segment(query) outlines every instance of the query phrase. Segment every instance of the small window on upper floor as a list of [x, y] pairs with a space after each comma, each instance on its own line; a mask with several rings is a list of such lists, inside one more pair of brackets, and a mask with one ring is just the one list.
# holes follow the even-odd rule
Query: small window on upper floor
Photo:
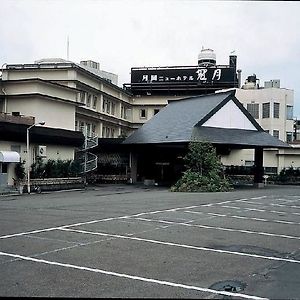
[[146, 109], [140, 109], [140, 118], [146, 118]]
[[111, 114], [114, 115], [115, 115], [116, 107], [116, 105], [113, 101], [111, 104]]
[[291, 132], [286, 132], [286, 141], [287, 143], [291, 143], [293, 140], [293, 133]]
[[273, 118], [279, 118], [280, 103], [278, 103], [274, 102], [273, 111]]
[[96, 109], [97, 105], [97, 96], [93, 95], [93, 99], [92, 108], [95, 109]]
[[259, 117], [259, 104], [257, 103], [248, 103], [247, 105], [247, 109], [250, 114], [251, 114], [253, 118], [258, 119]]
[[270, 103], [263, 103], [262, 106], [262, 118], [270, 118]]
[[292, 120], [293, 118], [293, 106], [287, 105], [286, 110], [286, 116], [287, 120]]
[[273, 130], [273, 135], [274, 137], [279, 139], [279, 130]]
[[91, 105], [91, 94], [88, 94], [87, 99], [87, 106], [90, 107]]
[[81, 92], [80, 95], [80, 101], [81, 103], [85, 103], [85, 92]]

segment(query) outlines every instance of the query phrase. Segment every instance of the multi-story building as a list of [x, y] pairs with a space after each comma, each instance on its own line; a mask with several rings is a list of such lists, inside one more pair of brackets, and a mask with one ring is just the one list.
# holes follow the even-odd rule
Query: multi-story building
[[[88, 138], [93, 138], [96, 142], [98, 137], [113, 138], [128, 135], [135, 129], [135, 125], [132, 120], [132, 99], [131, 94], [116, 85], [118, 76], [108, 72], [100, 71], [98, 63], [87, 61], [78, 64], [60, 59], [43, 59], [31, 64], [20, 64], [3, 66], [0, 84], [0, 112], [3, 116], [2, 120], [6, 125], [0, 127], [0, 151], [14, 151], [19, 153], [21, 160], [27, 160], [26, 141], [26, 126], [45, 122], [44, 126], [36, 126], [29, 131], [35, 137], [38, 130], [42, 136], [51, 130], [53, 136], [60, 134], [66, 140], [53, 140], [49, 143], [47, 138], [31, 140], [30, 147], [30, 163], [34, 162], [38, 155], [37, 150], [41, 145], [46, 146], [46, 159], [73, 159], [80, 139], [80, 130]], [[21, 119], [28, 115], [34, 120], [32, 124], [23, 124], [22, 134], [16, 135], [16, 133], [7, 134], [8, 116], [18, 116], [20, 121], [9, 122], [10, 127], [14, 125], [20, 128]], [[72, 143], [70, 137], [73, 133], [79, 140]], [[12, 184], [12, 174], [8, 179], [8, 183]], [[86, 142], [85, 147], [91, 146], [90, 142]], [[94, 167], [97, 162], [94, 155]], [[3, 166], [2, 171], [8, 169]]]
[[[82, 132], [86, 138], [84, 146], [92, 145], [86, 139], [92, 138], [97, 145], [98, 138], [115, 138], [128, 136], [150, 119], [172, 100], [215, 92], [219, 90], [236, 88], [236, 96], [263, 128], [271, 134], [289, 143], [293, 136], [293, 91], [280, 88], [278, 79], [264, 84], [264, 88], [258, 88], [255, 77], [250, 76], [241, 89], [241, 71], [236, 69], [237, 56], [229, 55], [229, 65], [216, 65], [216, 55], [209, 49], [203, 49], [199, 55], [197, 66], [181, 67], [131, 68], [131, 84], [124, 84], [124, 88], [117, 87], [118, 79], [117, 75], [101, 70], [99, 63], [89, 60], [83, 61], [79, 64], [61, 59], [41, 59], [32, 64], [19, 64], [3, 66], [0, 84], [0, 112], [3, 116], [1, 123], [6, 123], [6, 127], [0, 126], [0, 151], [14, 151], [19, 153], [22, 160], [27, 160], [26, 147], [26, 127], [44, 121], [45, 125], [41, 127], [36, 126], [30, 130], [36, 135], [39, 131], [40, 138], [32, 141], [30, 145], [31, 162], [35, 161], [40, 146], [46, 146], [47, 150], [45, 159], [73, 159], [77, 148], [82, 141], [82, 137], [77, 134]], [[280, 169], [291, 165], [300, 166], [298, 160], [299, 156], [295, 149], [287, 150], [272, 149], [265, 152], [264, 163], [265, 167]], [[229, 155], [221, 157], [225, 165], [253, 165], [253, 153], [249, 150], [240, 151], [236, 150]], [[7, 133], [7, 120], [12, 115], [20, 120], [15, 122], [17, 127], [24, 126], [22, 133], [16, 134], [16, 129], [11, 135]], [[32, 123], [24, 124], [24, 116], [31, 117]], [[57, 138], [50, 138], [50, 131], [52, 136]]]
[[[280, 80], [278, 79], [265, 82], [263, 88], [259, 84], [255, 74], [247, 78], [244, 85], [240, 88], [236, 89], [236, 97], [256, 120], [265, 131], [277, 138], [291, 145], [291, 149], [280, 150], [276, 149], [264, 149], [264, 166], [268, 172], [279, 172], [282, 168], [291, 166], [296, 167], [300, 167], [300, 150], [296, 142], [294, 144], [294, 120], [293, 116], [294, 96], [293, 90], [280, 87]], [[254, 164], [253, 157], [253, 151], [249, 150], [235, 150], [228, 156], [223, 158], [223, 164], [227, 164], [246, 166], [251, 166]]]

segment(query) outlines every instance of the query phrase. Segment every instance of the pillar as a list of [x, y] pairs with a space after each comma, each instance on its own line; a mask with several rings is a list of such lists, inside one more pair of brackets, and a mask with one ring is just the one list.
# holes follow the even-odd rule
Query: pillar
[[261, 147], [257, 147], [259, 148], [255, 148], [254, 155], [254, 186], [259, 188], [264, 186], [263, 179], [264, 172], [263, 165], [263, 148]]

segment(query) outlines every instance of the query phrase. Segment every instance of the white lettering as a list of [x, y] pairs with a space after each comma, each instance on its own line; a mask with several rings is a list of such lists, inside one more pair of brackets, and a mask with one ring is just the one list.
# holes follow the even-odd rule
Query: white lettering
[[220, 80], [221, 76], [221, 69], [216, 69], [213, 74], [212, 78], [212, 82], [216, 77], [216, 80]]
[[157, 75], [151, 75], [151, 83], [153, 81], [157, 81]]
[[206, 81], [207, 79], [206, 77], [207, 69], [199, 69], [195, 72], [198, 74], [197, 80]]
[[147, 83], [148, 79], [148, 75], [143, 75], [142, 80], [142, 81], [146, 81]]

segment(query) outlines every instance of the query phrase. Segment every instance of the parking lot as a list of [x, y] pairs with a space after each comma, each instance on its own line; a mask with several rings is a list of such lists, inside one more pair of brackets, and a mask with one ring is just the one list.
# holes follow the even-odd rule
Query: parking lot
[[300, 299], [300, 187], [272, 186], [261, 189], [246, 188], [224, 193], [171, 193], [167, 189], [120, 185], [91, 186], [87, 190], [0, 197], [0, 296], [45, 297], [160, 298], [250, 299]]

